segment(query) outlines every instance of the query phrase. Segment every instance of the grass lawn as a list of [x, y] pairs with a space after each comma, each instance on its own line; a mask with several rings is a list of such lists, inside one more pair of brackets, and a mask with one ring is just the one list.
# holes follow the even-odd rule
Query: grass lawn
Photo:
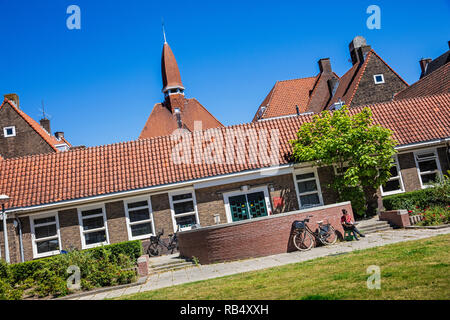
[[[344, 299], [450, 299], [450, 235], [443, 235], [426, 239], [406, 242], [375, 248], [351, 252], [347, 254], [320, 258], [310, 261], [262, 270], [180, 285], [143, 293], [120, 297], [120, 299], [165, 300], [178, 299], [185, 300], [227, 299], [231, 300], [238, 299]], [[369, 290], [365, 284], [369, 275], [365, 272], [370, 265], [378, 265], [381, 269], [381, 289]]]

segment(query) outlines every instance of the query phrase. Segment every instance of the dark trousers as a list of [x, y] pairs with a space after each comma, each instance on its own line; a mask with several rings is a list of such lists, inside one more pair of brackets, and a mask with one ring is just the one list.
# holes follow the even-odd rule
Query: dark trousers
[[362, 235], [358, 229], [354, 225], [348, 226], [345, 225], [343, 226], [345, 231], [350, 231], [352, 232], [354, 237], [357, 239], [358, 239], [357, 234], [361, 236]]

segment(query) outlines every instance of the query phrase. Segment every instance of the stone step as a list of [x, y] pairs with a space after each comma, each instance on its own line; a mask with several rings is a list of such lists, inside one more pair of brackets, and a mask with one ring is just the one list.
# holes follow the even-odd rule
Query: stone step
[[193, 267], [195, 266], [195, 264], [191, 262], [183, 262], [185, 263], [180, 263], [163, 266], [157, 267], [150, 267], [149, 269], [149, 273], [151, 274], [167, 272], [181, 269]]
[[388, 224], [386, 225], [376, 226], [372, 226], [363, 228], [359, 228], [360, 231], [365, 234], [368, 234], [380, 231], [392, 230], [392, 227]]
[[359, 228], [363, 228], [375, 226], [382, 226], [390, 223], [386, 222], [388, 221], [373, 220], [371, 221], [364, 221], [358, 224], [357, 227]]
[[155, 268], [162, 267], [168, 267], [188, 262], [191, 263], [193, 262], [182, 259], [177, 259], [173, 261], [166, 262], [152, 263], [152, 262], [150, 258], [150, 263], [149, 267]]

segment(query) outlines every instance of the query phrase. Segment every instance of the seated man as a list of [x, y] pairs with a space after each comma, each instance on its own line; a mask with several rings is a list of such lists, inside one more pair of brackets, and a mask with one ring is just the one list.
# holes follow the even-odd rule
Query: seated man
[[356, 227], [354, 221], [353, 223], [351, 217], [348, 213], [346, 209], [343, 209], [342, 212], [343, 214], [341, 218], [341, 223], [345, 231], [350, 230], [348, 231], [352, 231], [353, 235], [356, 240], [359, 240], [357, 236], [358, 233], [361, 237], [365, 237], [365, 235], [361, 233], [360, 232]]

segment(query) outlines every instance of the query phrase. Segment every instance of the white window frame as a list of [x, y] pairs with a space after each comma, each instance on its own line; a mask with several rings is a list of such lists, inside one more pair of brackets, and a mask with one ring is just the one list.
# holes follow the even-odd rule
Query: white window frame
[[[61, 245], [60, 228], [58, 214], [57, 212], [52, 212], [36, 215], [29, 215], [31, 230], [32, 247], [33, 253], [33, 258], [41, 258], [50, 256], [60, 254], [61, 250]], [[51, 225], [56, 224], [57, 235], [53, 236], [44, 238], [36, 239], [35, 230], [36, 227]], [[57, 238], [59, 250], [56, 250], [43, 253], [38, 253], [36, 243], [43, 241], [52, 240]], [[38, 219], [47, 218], [50, 217], [55, 217], [55, 222], [51, 222], [38, 224], [35, 224], [34, 220]]]
[[[245, 191], [239, 190], [223, 193], [225, 208], [227, 220], [228, 223], [232, 223], [234, 222], [232, 218], [230, 206], [229, 202], [229, 198], [234, 196], [241, 195], [245, 195], [258, 192], [264, 192], [265, 201], [267, 210], [268, 216], [272, 215], [272, 211], [271, 207], [270, 198], [268, 190], [268, 186], [260, 186], [262, 187], [249, 188], [249, 189]], [[252, 219], [254, 218], [250, 218], [250, 220]]]
[[[427, 149], [416, 151], [414, 153], [414, 158], [419, 179], [420, 183], [422, 189], [427, 189], [425, 188], [434, 187], [431, 185], [424, 185], [422, 181], [422, 174], [426, 174], [435, 173], [438, 175], [436, 176], [442, 176], [442, 174], [439, 157], [436, 148], [431, 148], [433, 149]], [[417, 156], [425, 153], [433, 153], [434, 155], [433, 159], [434, 158], [436, 162], [437, 169], [433, 171], [420, 172], [419, 163]], [[423, 160], [425, 159], [420, 159]]]
[[[293, 179], [295, 187], [298, 203], [300, 211], [302, 209], [303, 209], [321, 206], [323, 206], [323, 200], [320, 182], [317, 171], [317, 168], [313, 167], [315, 168], [303, 168], [297, 169], [293, 171]], [[315, 191], [303, 193], [300, 195], [307, 195], [311, 194], [318, 193], [319, 200], [319, 204], [311, 206], [302, 207], [300, 197], [298, 185], [298, 182], [307, 181], [312, 180], [312, 178], [297, 180], [296, 176], [300, 174], [306, 174], [309, 173], [314, 173], [316, 185], [317, 185], [317, 190]]]
[[[99, 205], [93, 205], [81, 207], [77, 208], [78, 212], [79, 226], [82, 245], [82, 249], [87, 249], [110, 244], [109, 237], [107, 222], [105, 204], [101, 204]], [[87, 245], [85, 239], [85, 234], [100, 231], [104, 230], [106, 237], [106, 241], [104, 242], [92, 244]], [[99, 217], [101, 216], [103, 217], [104, 225], [103, 227], [84, 231], [83, 222], [86, 219]], [[91, 210], [98, 209], [101, 208], [103, 213], [86, 217], [82, 217], [82, 211], [86, 211]]]
[[397, 155], [396, 154], [393, 158], [395, 165], [397, 169], [398, 176], [393, 177], [391, 176], [388, 181], [399, 180], [400, 188], [400, 190], [399, 190], [384, 192], [382, 186], [380, 186], [381, 194], [382, 196], [386, 196], [394, 194], [404, 193], [405, 191], [402, 176], [399, 164]]
[[[381, 84], [385, 83], [384, 75], [382, 74], [377, 74], [373, 76], [374, 80], [374, 83], [377, 84]], [[381, 81], [377, 81], [376, 77], [378, 76], [381, 76], [382, 78], [382, 80]]]
[[[16, 136], [16, 130], [15, 126], [10, 126], [8, 127], [4, 127], [3, 130], [3, 134], [5, 138], [12, 137]], [[7, 131], [8, 129], [12, 129], [13, 133], [9, 135], [8, 133], [7, 135]]]
[[[195, 191], [193, 188], [188, 188], [190, 189], [186, 189], [174, 191], [168, 193], [171, 212], [172, 221], [173, 225], [173, 231], [177, 233], [177, 223], [175, 217], [175, 215], [174, 204], [182, 202], [186, 202], [192, 200], [194, 205], [194, 211], [181, 214], [177, 214], [176, 217], [182, 217], [191, 215], [195, 215], [196, 223], [197, 225], [201, 225], [200, 224], [198, 213]], [[186, 194], [187, 193], [191, 193], [192, 197], [189, 199], [185, 199], [173, 201], [173, 196], [184, 194]], [[184, 231], [193, 229], [191, 228], [193, 227], [188, 227], [186, 228], [182, 228], [178, 231]]]
[[[126, 220], [128, 236], [128, 240], [140, 240], [149, 238], [155, 235], [155, 226], [154, 222], [153, 215], [151, 200], [151, 196], [137, 197], [129, 198], [124, 200], [124, 208], [126, 215]], [[152, 227], [152, 233], [144, 235], [134, 237], [132, 234], [131, 226], [136, 225], [142, 224], [150, 222]], [[145, 209], [143, 208], [148, 208], [149, 212], [149, 219], [142, 220], [133, 222], [130, 221], [129, 212], [132, 212], [136, 210]], [[128, 203], [135, 203], [141, 201], [147, 201], [148, 205], [147, 206], [139, 207], [128, 209]]]

